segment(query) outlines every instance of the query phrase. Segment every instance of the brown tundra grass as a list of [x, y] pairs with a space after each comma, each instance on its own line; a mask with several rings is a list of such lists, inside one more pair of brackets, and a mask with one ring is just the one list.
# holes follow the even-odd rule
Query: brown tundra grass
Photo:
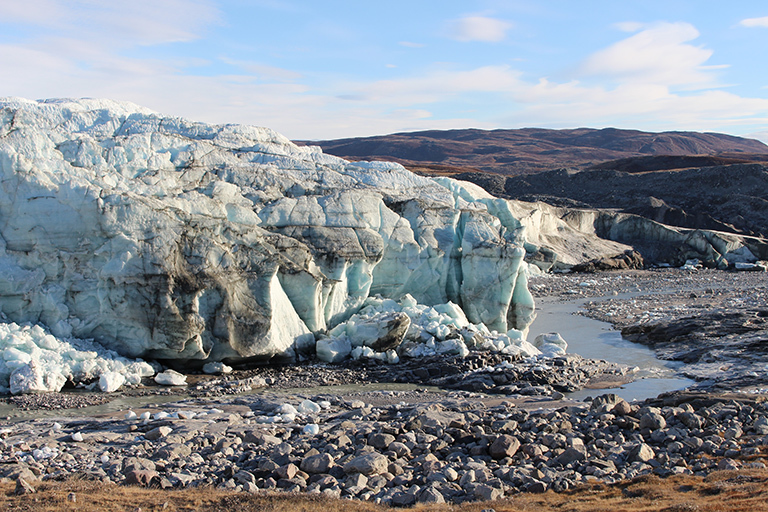
[[[717, 471], [705, 478], [679, 476], [663, 479], [653, 476], [639, 478], [629, 482], [611, 485], [596, 484], [583, 486], [562, 493], [522, 494], [501, 501], [456, 505], [416, 505], [411, 511], [476, 512], [493, 508], [496, 512], [547, 511], [570, 512], [614, 512], [647, 511], [670, 512], [768, 511], [768, 470]], [[380, 512], [393, 509], [369, 503], [328, 498], [303, 494], [269, 493], [251, 495], [206, 488], [167, 491], [100, 483], [73, 478], [63, 482], [35, 483], [36, 493], [15, 496], [15, 483], [0, 483], [0, 511], [39, 511], [72, 512], [76, 511], [143, 512], [166, 511], [205, 512], [209, 511], [246, 512], [255, 511], [278, 512]]]

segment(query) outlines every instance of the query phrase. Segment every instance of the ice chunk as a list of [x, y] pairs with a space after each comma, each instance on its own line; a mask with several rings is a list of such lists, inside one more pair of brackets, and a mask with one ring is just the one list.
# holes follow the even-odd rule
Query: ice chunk
[[116, 372], [111, 371], [102, 373], [99, 379], [99, 387], [102, 391], [107, 393], [117, 391], [124, 384], [126, 380], [122, 373]]
[[[108, 373], [120, 374], [124, 380], [122, 384], [136, 385], [140, 383], [142, 377], [154, 375], [154, 371], [151, 366], [141, 360], [129, 360], [91, 341], [74, 338], [59, 339], [38, 325], [27, 325], [21, 326], [12, 322], [0, 323], [0, 348], [2, 356], [0, 363], [0, 389], [9, 388], [13, 373], [17, 370], [22, 370], [15, 376], [13, 389], [18, 393], [27, 393], [53, 391], [59, 391], [67, 380], [77, 383], [93, 381]], [[114, 387], [119, 378], [113, 375], [109, 379]], [[34, 371], [24, 367], [35, 366]]]
[[57, 392], [61, 390], [66, 382], [66, 377], [55, 371], [47, 371], [31, 361], [17, 368], [10, 376], [10, 390], [12, 394], [42, 393], [47, 392]]
[[209, 374], [217, 375], [224, 374], [229, 374], [234, 370], [229, 366], [221, 362], [211, 362], [205, 364], [202, 369], [204, 373]]
[[298, 412], [303, 414], [316, 413], [321, 411], [321, 406], [318, 404], [310, 400], [303, 400], [297, 409], [297, 413]]
[[174, 370], [170, 369], [164, 372], [157, 374], [154, 379], [156, 383], [161, 385], [174, 386], [187, 386], [186, 376]]
[[302, 430], [304, 434], [309, 435], [317, 435], [319, 432], [319, 426], [316, 424], [310, 424], [305, 426], [304, 426]]
[[282, 405], [278, 408], [276, 412], [279, 414], [290, 414], [295, 415], [299, 412], [298, 411], [293, 405], [287, 403]]
[[548, 357], [557, 357], [565, 354], [567, 349], [567, 342], [563, 339], [559, 333], [542, 333], [537, 336], [534, 341], [534, 346], [540, 350], [542, 354]]
[[337, 338], [329, 338], [319, 339], [316, 343], [316, 351], [318, 359], [327, 362], [340, 362], [350, 355], [352, 348], [351, 342], [347, 336], [345, 335]]

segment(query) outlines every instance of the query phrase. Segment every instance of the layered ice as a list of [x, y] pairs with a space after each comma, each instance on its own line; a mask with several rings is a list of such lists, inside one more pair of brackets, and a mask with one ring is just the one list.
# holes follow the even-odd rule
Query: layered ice
[[[473, 324], [499, 333], [501, 346], [511, 328], [524, 333], [533, 316], [533, 300], [527, 289], [525, 226], [515, 218], [510, 203], [488, 197], [470, 184], [416, 176], [397, 164], [378, 162], [348, 162], [311, 147], [298, 147], [270, 129], [235, 125], [213, 125], [166, 117], [132, 104], [103, 100], [35, 100], [0, 99], [0, 309], [12, 322], [45, 325], [58, 338], [89, 338], [128, 357], [215, 361], [249, 358], [294, 358], [317, 349], [331, 358], [347, 348], [315, 343], [318, 337], [348, 321], [375, 295], [402, 302], [408, 296], [426, 308], [451, 303]], [[435, 338], [411, 350], [462, 350], [428, 325], [423, 329]], [[356, 333], [349, 332], [350, 349], [388, 354], [393, 348], [352, 344]], [[359, 338], [371, 335], [372, 324], [355, 323]], [[104, 386], [114, 388], [120, 378], [104, 375]], [[402, 317], [389, 319], [411, 334]], [[404, 352], [412, 338], [398, 344]], [[416, 321], [401, 304], [412, 326]]]

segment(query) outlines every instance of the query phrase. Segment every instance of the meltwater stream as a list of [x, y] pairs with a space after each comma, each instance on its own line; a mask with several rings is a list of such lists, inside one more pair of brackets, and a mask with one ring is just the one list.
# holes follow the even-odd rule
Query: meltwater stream
[[[605, 393], [614, 393], [629, 401], [654, 397], [663, 392], [681, 389], [692, 385], [694, 381], [676, 376], [674, 363], [658, 360], [650, 348], [625, 340], [610, 324], [576, 314], [587, 299], [565, 302], [559, 302], [553, 299], [539, 299], [536, 304], [537, 318], [531, 326], [528, 339], [532, 341], [539, 333], [558, 332], [568, 343], [568, 352], [578, 354], [585, 358], [598, 359], [638, 367], [637, 380], [617, 388], [587, 389], [569, 393], [568, 397], [576, 400]], [[176, 402], [190, 397], [184, 395], [153, 395], [136, 397], [126, 396], [117, 396], [109, 402], [80, 409], [23, 411], [10, 404], [0, 403], [0, 418], [19, 420], [44, 417], [107, 415], [130, 409], [158, 408], [169, 402]], [[386, 384], [377, 383], [323, 388], [326, 392], [409, 389], [425, 388], [414, 384]], [[285, 393], [308, 391], [307, 390], [281, 390]], [[264, 390], [253, 391], [256, 395]], [[216, 405], [213, 399], [211, 406]]]
[[605, 393], [614, 393], [629, 401], [655, 397], [661, 393], [685, 388], [694, 384], [692, 380], [676, 376], [675, 368], [680, 365], [658, 359], [650, 348], [624, 339], [610, 324], [577, 314], [579, 309], [587, 299], [565, 302], [558, 302], [554, 300], [541, 299], [536, 302], [537, 317], [530, 329], [528, 339], [532, 341], [539, 333], [558, 332], [568, 344], [567, 352], [577, 354], [585, 358], [603, 360], [639, 368], [637, 380], [617, 388], [598, 389], [585, 389], [567, 394], [569, 398], [580, 399]]

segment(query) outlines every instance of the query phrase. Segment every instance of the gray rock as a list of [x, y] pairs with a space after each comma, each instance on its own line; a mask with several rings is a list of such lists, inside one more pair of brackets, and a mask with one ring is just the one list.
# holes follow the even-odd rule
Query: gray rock
[[518, 422], [514, 420], [495, 420], [491, 425], [491, 427], [495, 432], [503, 434], [511, 434], [517, 431], [518, 426]]
[[730, 458], [723, 458], [718, 462], [717, 467], [718, 470], [738, 470], [740, 466], [739, 466], [738, 462]]
[[607, 393], [594, 398], [590, 406], [590, 410], [598, 413], [609, 412], [615, 407], [615, 405], [624, 400], [617, 395], [613, 393]]
[[16, 486], [14, 492], [15, 495], [21, 495], [35, 493], [36, 489], [28, 482], [23, 478], [19, 477], [16, 481]]
[[[291, 479], [295, 477], [299, 471], [299, 469], [294, 463], [291, 463], [278, 467], [275, 472], [277, 473], [280, 478], [287, 479]], [[320, 473], [324, 473], [326, 471], [320, 471]], [[308, 473], [311, 471], [304, 470]]]
[[270, 446], [282, 444], [282, 440], [280, 438], [261, 432], [255, 431], [250, 431], [245, 433], [243, 440], [246, 443], [251, 443], [259, 445], [265, 445]]
[[155, 456], [167, 461], [169, 461], [181, 458], [185, 458], [192, 454], [192, 448], [187, 444], [179, 443], [172, 443], [161, 447], [155, 452]]
[[239, 471], [233, 475], [233, 479], [239, 484], [253, 483], [254, 485], [256, 480], [254, 475], [247, 471]]
[[473, 492], [474, 496], [479, 500], [486, 501], [491, 501], [496, 500], [502, 498], [504, 494], [503, 490], [489, 485], [483, 484], [479, 484], [474, 487]]
[[141, 457], [130, 457], [123, 459], [122, 465], [123, 469], [123, 474], [127, 474], [128, 471], [139, 469], [145, 469], [153, 471], [156, 469], [155, 463], [151, 460]]
[[160, 476], [158, 472], [153, 470], [139, 469], [134, 469], [126, 472], [125, 475], [125, 483], [129, 485], [137, 485], [145, 487], [151, 485], [154, 478], [159, 480]]
[[489, 447], [489, 453], [493, 459], [500, 459], [514, 456], [521, 444], [517, 438], [510, 435], [504, 434], [497, 437]]
[[654, 449], [645, 443], [640, 443], [632, 448], [629, 452], [627, 457], [629, 461], [635, 461], [644, 463], [650, 461], [655, 457]]
[[312, 474], [320, 474], [327, 473], [330, 468], [334, 463], [333, 457], [327, 453], [310, 456], [303, 459], [300, 466], [302, 471]]
[[653, 430], [662, 429], [666, 427], [666, 421], [664, 417], [660, 413], [654, 412], [649, 412], [641, 416], [640, 421], [640, 428]]
[[160, 426], [150, 430], [144, 434], [144, 438], [150, 441], [155, 441], [167, 436], [172, 432], [172, 428], [165, 426]]
[[632, 408], [630, 404], [625, 400], [621, 399], [613, 407], [610, 412], [618, 416], [625, 416], [631, 414]]
[[374, 475], [386, 472], [390, 461], [386, 456], [378, 453], [369, 453], [354, 458], [345, 464], [343, 467], [344, 473], [361, 473], [365, 475]]
[[764, 435], [768, 434], [768, 417], [762, 416], [753, 422], [752, 428], [755, 433], [759, 435]]
[[392, 452], [398, 457], [404, 457], [409, 456], [411, 452], [407, 445], [401, 442], [396, 441], [389, 444], [388, 449]]
[[422, 490], [419, 494], [417, 500], [418, 503], [429, 504], [445, 503], [445, 499], [439, 490], [433, 487], [429, 486]]
[[587, 455], [586, 448], [582, 445], [578, 446], [574, 446], [566, 448], [562, 453], [553, 459], [554, 463], [564, 466], [576, 461], [581, 461], [585, 460]]
[[344, 485], [347, 488], [354, 487], [358, 487], [363, 488], [367, 486], [368, 482], [368, 477], [367, 477], [361, 473], [351, 473], [346, 479]]
[[459, 474], [454, 468], [448, 467], [443, 470], [443, 473], [449, 482], [453, 482], [459, 479]]
[[677, 415], [676, 418], [687, 427], [691, 429], [701, 429], [706, 423], [705, 419], [699, 415], [692, 412], [684, 412]]
[[387, 449], [395, 440], [395, 436], [390, 434], [380, 433], [374, 433], [369, 436], [368, 440], [368, 444], [378, 449], [383, 450]]
[[398, 492], [392, 496], [392, 505], [403, 507], [410, 506], [416, 503], [416, 498], [413, 494], [404, 492]]

